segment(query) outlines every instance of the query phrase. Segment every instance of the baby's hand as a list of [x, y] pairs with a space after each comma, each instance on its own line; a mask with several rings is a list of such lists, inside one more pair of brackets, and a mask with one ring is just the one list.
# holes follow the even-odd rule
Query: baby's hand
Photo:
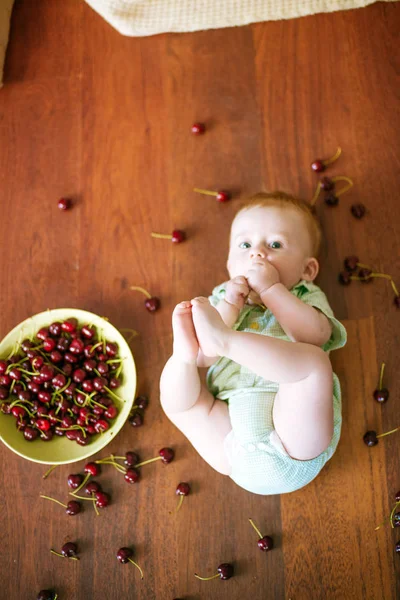
[[264, 262], [266, 263], [254, 265], [246, 274], [247, 281], [250, 288], [260, 296], [276, 283], [280, 282], [279, 274], [276, 268], [268, 262]]
[[226, 302], [235, 306], [240, 310], [242, 309], [244, 305], [248, 295], [250, 291], [246, 278], [243, 276], [238, 276], [228, 281], [226, 287], [226, 291], [225, 298]]

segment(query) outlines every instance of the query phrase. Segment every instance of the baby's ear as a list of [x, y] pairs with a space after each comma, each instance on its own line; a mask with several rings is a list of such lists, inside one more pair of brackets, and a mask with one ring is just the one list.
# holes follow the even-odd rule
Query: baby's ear
[[312, 282], [317, 277], [319, 270], [319, 264], [317, 260], [317, 259], [312, 257], [312, 258], [307, 259], [304, 270], [302, 275], [302, 279]]

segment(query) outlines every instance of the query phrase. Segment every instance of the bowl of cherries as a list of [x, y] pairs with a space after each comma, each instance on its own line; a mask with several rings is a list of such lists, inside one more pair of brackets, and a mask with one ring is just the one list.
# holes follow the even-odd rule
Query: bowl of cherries
[[121, 333], [106, 319], [87, 311], [76, 309], [54, 309], [37, 314], [16, 326], [0, 343], [0, 438], [3, 443], [20, 456], [32, 461], [47, 464], [61, 464], [72, 463], [88, 457], [100, 451], [116, 436], [129, 416], [134, 401], [136, 389], [136, 368], [130, 348]]

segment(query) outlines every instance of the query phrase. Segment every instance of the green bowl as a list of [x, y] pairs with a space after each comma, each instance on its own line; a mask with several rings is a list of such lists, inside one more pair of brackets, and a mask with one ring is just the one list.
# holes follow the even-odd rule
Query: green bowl
[[15, 453], [24, 458], [38, 463], [55, 465], [73, 463], [89, 457], [97, 453], [113, 440], [128, 418], [135, 397], [137, 377], [134, 360], [130, 349], [126, 341], [119, 331], [105, 319], [90, 312], [78, 309], [61, 308], [45, 311], [27, 319], [15, 327], [0, 343], [0, 358], [4, 358], [9, 355], [15, 344], [35, 334], [40, 328], [49, 326], [53, 321], [63, 321], [74, 316], [78, 321], [80, 327], [86, 324], [91, 324], [103, 330], [105, 338], [109, 341], [117, 343], [119, 348], [119, 355], [123, 360], [123, 384], [115, 391], [122, 402], [114, 400], [119, 412], [107, 431], [93, 437], [93, 441], [86, 446], [81, 446], [65, 437], [54, 436], [52, 440], [47, 442], [37, 439], [31, 442], [26, 440], [21, 432], [17, 430], [14, 417], [0, 412], [0, 440]]

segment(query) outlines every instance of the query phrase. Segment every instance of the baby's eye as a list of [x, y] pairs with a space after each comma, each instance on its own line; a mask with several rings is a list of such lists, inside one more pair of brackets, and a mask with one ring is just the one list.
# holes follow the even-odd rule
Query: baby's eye
[[270, 244], [270, 247], [274, 249], [278, 249], [282, 247], [282, 244], [279, 242], [275, 241]]
[[243, 242], [239, 244], [239, 248], [242, 249], [247, 249], [251, 247], [250, 243], [248, 242]]

